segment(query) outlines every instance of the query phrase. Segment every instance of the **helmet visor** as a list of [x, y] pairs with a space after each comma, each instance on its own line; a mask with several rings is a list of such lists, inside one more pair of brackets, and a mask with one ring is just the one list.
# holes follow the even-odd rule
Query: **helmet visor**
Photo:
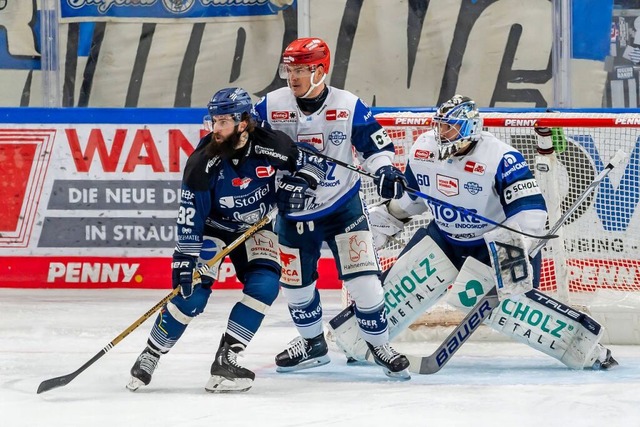
[[280, 78], [284, 79], [295, 78], [301, 78], [310, 77], [316, 69], [315, 65], [311, 66], [307, 65], [297, 65], [281, 63], [279, 67], [279, 74]]

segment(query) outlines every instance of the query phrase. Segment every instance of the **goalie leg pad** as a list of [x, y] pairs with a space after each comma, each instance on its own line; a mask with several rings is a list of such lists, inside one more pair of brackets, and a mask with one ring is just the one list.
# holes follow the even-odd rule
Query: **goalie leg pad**
[[[604, 329], [594, 320], [585, 314], [559, 302], [537, 290], [533, 289], [517, 300], [505, 299], [489, 315], [485, 323], [493, 329], [517, 341], [521, 342], [558, 360], [570, 368], [577, 369], [593, 366], [597, 361], [602, 359], [599, 343]], [[467, 313], [483, 295], [492, 288], [494, 278], [492, 268], [472, 258], [467, 258], [449, 294], [448, 303]]]
[[[403, 254], [388, 272], [383, 283], [384, 299], [385, 307], [389, 324], [389, 338], [392, 339], [414, 322], [419, 316], [432, 306], [447, 292], [447, 288], [459, 272], [430, 236], [426, 236], [408, 251]], [[365, 360], [367, 348], [358, 331], [357, 323], [354, 317], [354, 311], [352, 307], [348, 307], [330, 321], [329, 328], [337, 344], [348, 356], [361, 361]]]

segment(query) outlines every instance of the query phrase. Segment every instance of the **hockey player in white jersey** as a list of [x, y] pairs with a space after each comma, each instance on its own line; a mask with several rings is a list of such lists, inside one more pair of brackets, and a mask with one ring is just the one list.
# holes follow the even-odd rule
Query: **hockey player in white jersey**
[[[450, 205], [463, 207], [482, 216], [531, 234], [542, 235], [547, 217], [545, 201], [533, 175], [521, 153], [482, 129], [482, 122], [474, 101], [467, 97], [457, 95], [439, 107], [433, 118], [433, 129], [420, 136], [412, 147], [405, 173], [409, 187]], [[447, 293], [449, 303], [468, 312], [476, 301], [501, 279], [492, 248], [506, 235], [503, 230], [452, 208], [406, 194], [401, 198], [371, 209], [371, 220], [377, 244], [383, 244], [387, 237], [400, 231], [409, 217], [430, 208], [433, 220], [413, 236], [391, 271], [400, 264], [413, 265], [412, 259], [422, 259], [412, 249], [419, 245], [422, 253], [438, 254], [439, 260], [431, 259], [431, 266], [438, 262], [441, 284], [425, 290], [419, 303], [407, 308], [394, 298], [400, 294], [393, 289], [394, 280], [384, 280], [391, 320], [397, 320], [393, 327], [406, 328], [408, 323], [398, 315], [397, 306], [403, 306], [402, 314], [415, 320], [412, 309], [423, 311]], [[610, 352], [599, 343], [604, 329], [591, 318], [549, 297], [536, 289], [539, 281], [540, 254], [533, 259], [530, 266], [525, 264], [534, 239], [508, 232], [511, 244], [524, 254], [519, 266], [522, 282], [531, 285], [501, 297], [499, 285], [500, 304], [491, 314], [486, 323], [492, 328], [551, 356], [573, 369], [585, 368], [606, 369], [617, 365]], [[507, 273], [506, 282], [514, 277]]]
[[[323, 331], [320, 295], [316, 288], [317, 266], [323, 242], [327, 242], [335, 257], [339, 275], [354, 300], [359, 330], [375, 360], [389, 377], [408, 378], [408, 360], [389, 346], [387, 321], [384, 308], [382, 287], [379, 278], [380, 269], [363, 201], [359, 195], [360, 181], [358, 174], [331, 163], [325, 178], [312, 193], [303, 209], [295, 202], [297, 193], [307, 191], [304, 183], [290, 174], [283, 177], [279, 192], [279, 216], [277, 222], [282, 267], [281, 283], [293, 321], [300, 336], [289, 343], [285, 350], [276, 356], [277, 371], [286, 372], [323, 365], [330, 361]], [[326, 85], [325, 79], [330, 67], [330, 52], [326, 43], [318, 38], [302, 38], [294, 41], [283, 52], [280, 76], [287, 80], [288, 86], [269, 93], [254, 106], [257, 116], [271, 127], [283, 131], [297, 141], [308, 143], [324, 154], [351, 164], [354, 160], [353, 148], [362, 167], [375, 174], [378, 192], [384, 198], [396, 198], [402, 196], [404, 179], [401, 172], [393, 166], [394, 148], [391, 140], [375, 119], [369, 107], [354, 94]]]

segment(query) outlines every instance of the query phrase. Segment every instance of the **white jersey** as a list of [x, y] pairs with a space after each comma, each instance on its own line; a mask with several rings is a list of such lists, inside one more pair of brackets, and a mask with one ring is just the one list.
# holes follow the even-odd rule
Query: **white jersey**
[[[269, 93], [255, 105], [255, 113], [258, 119], [265, 121], [273, 128], [284, 132], [296, 141], [306, 143], [328, 156], [350, 164], [354, 163], [353, 147], [358, 160], [367, 171], [374, 173], [383, 166], [392, 164], [394, 154], [392, 142], [384, 129], [377, 123], [369, 107], [361, 100], [350, 92], [331, 87], [323, 106], [317, 111], [309, 115], [303, 114], [297, 104], [296, 99], [287, 86]], [[329, 169], [324, 180], [320, 182], [312, 197], [307, 198], [305, 210], [287, 215], [298, 220], [311, 220], [328, 215], [359, 191], [360, 181], [358, 173], [329, 162]]]
[[[421, 135], [416, 141], [410, 153], [406, 175], [410, 187], [417, 188], [423, 193], [433, 198], [478, 214], [499, 223], [524, 211], [530, 212], [534, 210], [546, 217], [546, 205], [537, 183], [522, 154], [512, 147], [501, 141], [489, 132], [482, 132], [480, 139], [469, 154], [442, 161], [437, 159], [438, 147], [433, 130]], [[483, 234], [496, 227], [474, 217], [431, 201], [426, 201], [434, 216], [434, 220], [439, 228], [448, 238], [459, 243], [470, 242], [477, 242]], [[525, 215], [517, 215], [522, 221], [526, 221]], [[522, 230], [527, 229], [526, 224], [521, 224]]]

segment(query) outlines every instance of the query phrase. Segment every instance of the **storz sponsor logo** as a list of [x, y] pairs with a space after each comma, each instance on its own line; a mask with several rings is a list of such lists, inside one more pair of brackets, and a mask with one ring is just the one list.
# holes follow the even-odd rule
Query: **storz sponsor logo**
[[417, 160], [429, 160], [434, 158], [434, 154], [430, 151], [426, 150], [418, 149], [414, 152], [414, 158]]
[[474, 182], [468, 182], [464, 184], [464, 187], [470, 194], [475, 195], [482, 191], [482, 188], [478, 183]]
[[274, 122], [295, 122], [295, 121], [297, 117], [297, 113], [294, 111], [272, 111], [271, 114], [271, 121]]
[[328, 138], [331, 143], [337, 146], [342, 144], [346, 139], [346, 134], [340, 131], [334, 131], [330, 133]]
[[343, 109], [331, 109], [333, 110], [328, 110], [325, 114], [325, 119], [328, 121], [341, 121], [348, 120], [350, 116], [350, 114], [349, 110]]
[[438, 174], [436, 177], [437, 181], [437, 189], [443, 194], [447, 196], [455, 196], [459, 194], [459, 183], [458, 179]]

